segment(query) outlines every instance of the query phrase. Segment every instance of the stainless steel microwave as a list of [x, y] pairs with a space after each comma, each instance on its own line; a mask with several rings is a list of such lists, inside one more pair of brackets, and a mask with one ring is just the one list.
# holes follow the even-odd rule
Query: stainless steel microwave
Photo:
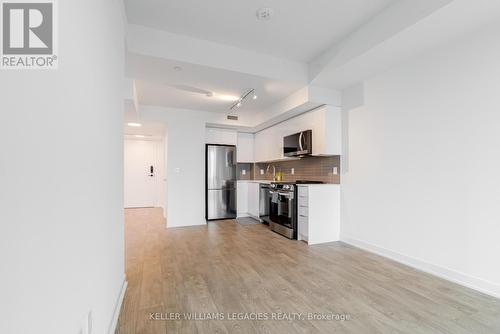
[[289, 157], [303, 156], [312, 154], [312, 130], [308, 130], [284, 137], [283, 150], [284, 156]]

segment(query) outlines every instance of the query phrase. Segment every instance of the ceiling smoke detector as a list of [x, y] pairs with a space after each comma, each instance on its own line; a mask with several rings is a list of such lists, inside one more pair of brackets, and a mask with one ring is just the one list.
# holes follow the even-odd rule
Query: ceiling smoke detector
[[263, 20], [266, 21], [271, 19], [274, 13], [274, 11], [272, 8], [266, 7], [261, 7], [263, 8], [259, 8], [256, 12], [256, 16], [259, 20]]

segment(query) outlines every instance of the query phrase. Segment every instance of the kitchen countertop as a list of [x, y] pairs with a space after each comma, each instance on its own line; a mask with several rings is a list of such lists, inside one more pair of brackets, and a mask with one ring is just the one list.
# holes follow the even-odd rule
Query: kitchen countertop
[[238, 182], [256, 183], [270, 184], [273, 181], [265, 180], [238, 180]]
[[[321, 186], [336, 185], [340, 186], [340, 184], [328, 183], [324, 183], [320, 184], [316, 183], [302, 183], [300, 184], [296, 184], [299, 186]], [[265, 184], [272, 184], [270, 183], [274, 181], [266, 180], [238, 180], [238, 182], [254, 183]], [[286, 183], [288, 181], [282, 181]]]
[[309, 186], [307, 187], [316, 186], [340, 186], [340, 184], [332, 183], [324, 183], [320, 184], [314, 183], [303, 183], [301, 184], [297, 184], [297, 186]]

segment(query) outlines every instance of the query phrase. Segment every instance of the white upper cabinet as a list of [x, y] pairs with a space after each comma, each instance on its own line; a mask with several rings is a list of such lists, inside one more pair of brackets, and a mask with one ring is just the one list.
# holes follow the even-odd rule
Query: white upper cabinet
[[228, 129], [212, 128], [206, 128], [205, 137], [205, 142], [208, 144], [231, 145], [237, 145], [237, 131]]
[[254, 134], [246, 133], [238, 133], [237, 138], [237, 162], [255, 162], [254, 149]]
[[283, 159], [283, 137], [289, 135], [306, 130], [312, 130], [313, 140], [313, 155], [341, 155], [342, 143], [342, 136], [341, 131], [342, 127], [341, 120], [341, 108], [333, 106], [324, 106], [298, 116], [259, 132], [255, 134], [255, 162]]
[[255, 162], [263, 161], [267, 161], [281, 159], [283, 156], [283, 137], [279, 131], [278, 127], [271, 127], [255, 134]]

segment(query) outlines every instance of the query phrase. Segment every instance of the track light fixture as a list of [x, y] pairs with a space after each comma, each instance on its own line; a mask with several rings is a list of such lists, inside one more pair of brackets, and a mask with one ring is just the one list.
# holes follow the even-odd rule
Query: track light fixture
[[255, 100], [257, 99], [257, 96], [255, 92], [255, 89], [251, 89], [248, 91], [239, 98], [238, 101], [233, 104], [230, 108], [230, 110], [241, 107], [241, 106], [246, 99], [250, 96], [252, 96], [252, 99]]

